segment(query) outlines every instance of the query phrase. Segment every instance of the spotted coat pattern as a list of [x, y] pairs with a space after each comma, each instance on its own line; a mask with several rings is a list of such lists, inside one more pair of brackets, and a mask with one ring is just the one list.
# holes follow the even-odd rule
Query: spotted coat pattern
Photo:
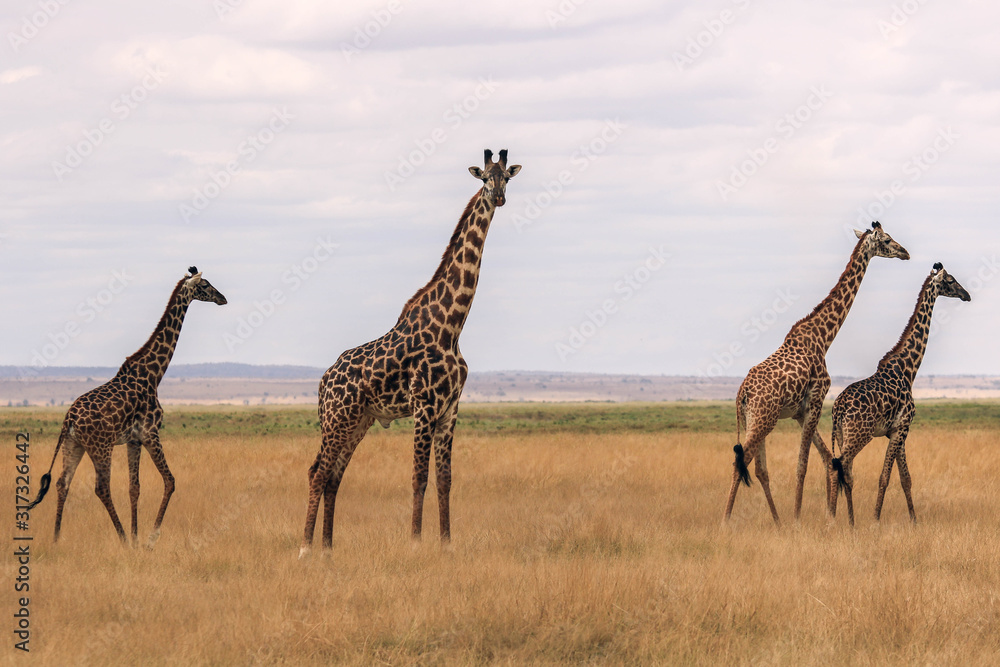
[[916, 521], [911, 494], [911, 477], [906, 463], [905, 442], [915, 410], [912, 394], [912, 385], [926, 349], [935, 301], [940, 296], [970, 301], [970, 294], [938, 263], [922, 285], [915, 308], [898, 342], [880, 361], [875, 374], [848, 386], [834, 402], [832, 441], [834, 452], [840, 447], [842, 455], [832, 460], [828, 471], [832, 492], [829, 499], [830, 514], [835, 516], [840, 488], [844, 491], [848, 509], [849, 523], [854, 526], [853, 491], [853, 459], [875, 437], [884, 436], [889, 440], [880, 479], [874, 517], [878, 522], [894, 462], [897, 466], [911, 521]]
[[450, 538], [451, 449], [460, 395], [469, 370], [457, 344], [476, 291], [484, 243], [496, 208], [504, 204], [506, 182], [520, 171], [520, 165], [506, 166], [506, 150], [500, 151], [498, 163], [492, 162], [492, 151], [485, 150], [485, 170], [470, 166], [470, 172], [485, 185], [471, 198], [454, 231], [438, 267], [431, 280], [406, 303], [394, 327], [382, 337], [342, 353], [324, 375], [319, 386], [319, 415], [323, 443], [308, 472], [309, 494], [305, 527], [299, 556], [306, 555], [311, 547], [321, 496], [324, 501], [323, 546], [330, 549], [336, 495], [347, 466], [359, 442], [376, 419], [386, 428], [395, 418], [414, 417], [414, 442], [412, 536], [419, 539], [432, 447], [435, 457], [441, 540], [446, 543]]
[[[91, 457], [96, 473], [96, 494], [104, 505], [120, 538], [125, 541], [125, 534], [110, 496], [110, 472], [113, 447], [127, 445], [130, 485], [131, 517], [131, 536], [134, 544], [137, 539], [137, 509], [139, 494], [139, 466], [141, 450], [145, 447], [163, 480], [164, 493], [148, 544], [154, 545], [175, 483], [163, 453], [158, 433], [163, 413], [157, 395], [158, 386], [173, 355], [187, 309], [194, 299], [224, 305], [228, 301], [192, 266], [189, 275], [179, 281], [173, 291], [163, 314], [151, 336], [139, 350], [125, 360], [113, 379], [77, 398], [67, 412], [53, 458], [53, 464], [60, 448], [64, 448], [62, 474], [57, 483], [57, 509], [55, 523], [55, 540], [59, 537], [64, 506], [74, 474], [85, 452]], [[40, 502], [48, 488], [47, 480], [43, 479], [41, 493], [31, 506]]]
[[[725, 513], [727, 521], [731, 515], [740, 481], [749, 485], [748, 465], [756, 457], [755, 475], [763, 488], [774, 522], [781, 524], [769, 487], [765, 448], [766, 439], [779, 419], [794, 418], [802, 428], [797, 471], [795, 518], [799, 518], [810, 445], [814, 444], [827, 466], [832, 457], [816, 430], [824, 400], [831, 382], [824, 358], [849, 312], [871, 259], [876, 256], [909, 259], [907, 251], [892, 239], [876, 221], [868, 232], [855, 231], [859, 238], [848, 264], [834, 288], [809, 314], [794, 324], [777, 351], [749, 371], [738, 391], [736, 405], [738, 443], [734, 448], [736, 454], [732, 482]], [[746, 433], [745, 443], [739, 444], [740, 430]]]

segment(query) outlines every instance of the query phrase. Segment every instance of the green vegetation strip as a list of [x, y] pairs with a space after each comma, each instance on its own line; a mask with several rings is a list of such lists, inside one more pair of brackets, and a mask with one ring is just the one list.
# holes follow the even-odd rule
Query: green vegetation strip
[[[632, 432], [640, 433], [705, 432], [726, 433], [735, 438], [735, 410], [732, 402], [664, 402], [660, 403], [576, 403], [550, 404], [536, 403], [462, 404], [457, 428], [460, 433], [486, 435], [568, 433], [591, 434]], [[164, 437], [241, 436], [319, 434], [319, 426], [315, 407], [169, 406], [165, 410]], [[919, 403], [913, 428], [931, 426], [950, 429], [1000, 428], [1000, 401], [928, 401]], [[37, 438], [54, 438], [58, 435], [66, 408], [29, 408], [0, 408], [0, 429], [4, 435], [27, 429]], [[819, 430], [827, 440], [830, 430], [828, 404]], [[412, 430], [412, 419], [394, 421], [391, 430]], [[799, 427], [791, 420], [782, 420], [778, 430], [794, 431]]]

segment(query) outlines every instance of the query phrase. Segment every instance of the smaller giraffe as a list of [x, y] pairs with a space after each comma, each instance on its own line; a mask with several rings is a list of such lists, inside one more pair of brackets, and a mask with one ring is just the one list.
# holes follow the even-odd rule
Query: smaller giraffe
[[157, 390], [174, 352], [186, 312], [193, 299], [225, 305], [228, 300], [191, 266], [190, 273], [177, 283], [160, 320], [151, 336], [139, 350], [125, 360], [115, 377], [106, 383], [83, 394], [74, 401], [66, 415], [49, 470], [41, 479], [38, 497], [26, 508], [32, 509], [45, 497], [51, 482], [51, 472], [60, 448], [65, 446], [63, 472], [57, 484], [58, 499], [55, 523], [55, 541], [59, 536], [63, 510], [71, 482], [84, 453], [90, 456], [96, 472], [96, 493], [106, 508], [121, 540], [125, 542], [125, 533], [114, 507], [110, 492], [110, 472], [113, 447], [123, 444], [127, 445], [130, 482], [132, 544], [137, 542], [137, 507], [139, 495], [139, 468], [141, 449], [145, 447], [163, 479], [164, 493], [148, 544], [151, 548], [156, 542], [167, 506], [174, 489], [174, 479], [167, 465], [158, 435], [163, 413], [157, 395]]
[[852, 492], [854, 481], [852, 469], [854, 457], [876, 436], [886, 436], [889, 440], [879, 484], [879, 490], [874, 513], [875, 521], [879, 519], [893, 464], [897, 465], [911, 520], [916, 521], [911, 494], [911, 480], [905, 457], [905, 442], [914, 413], [912, 386], [926, 348], [935, 300], [940, 296], [970, 301], [971, 297], [955, 278], [946, 272], [941, 263], [936, 263], [923, 284], [914, 310], [898, 342], [882, 359], [875, 374], [848, 386], [837, 398], [833, 407], [832, 447], [841, 446], [841, 455], [832, 459], [828, 472], [832, 491], [829, 500], [831, 518], [835, 515], [839, 491], [843, 490], [846, 498], [850, 525], [855, 525]]

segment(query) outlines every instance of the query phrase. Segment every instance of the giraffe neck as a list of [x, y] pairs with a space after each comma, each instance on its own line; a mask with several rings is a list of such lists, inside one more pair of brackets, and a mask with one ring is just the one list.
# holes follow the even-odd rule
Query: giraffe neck
[[126, 359], [118, 373], [133, 372], [141, 378], [145, 378], [154, 386], [158, 386], [163, 377], [172, 358], [187, 309], [191, 303], [192, 289], [185, 289], [185, 278], [176, 285], [162, 316], [150, 337], [139, 350]]
[[454, 231], [437, 269], [429, 282], [412, 297], [404, 307], [398, 323], [406, 323], [415, 328], [438, 328], [456, 339], [464, 326], [477, 287], [484, 244], [496, 207], [481, 190], [471, 198]]
[[828, 350], [844, 322], [852, 306], [872, 256], [867, 249], [866, 239], [870, 232], [866, 232], [858, 242], [844, 271], [830, 293], [816, 306], [812, 312], [794, 325], [790, 333], [805, 334], [821, 346], [824, 352]]
[[912, 384], [918, 371], [926, 349], [934, 305], [939, 292], [929, 276], [921, 289], [915, 308], [898, 342], [879, 362], [879, 369], [898, 371]]

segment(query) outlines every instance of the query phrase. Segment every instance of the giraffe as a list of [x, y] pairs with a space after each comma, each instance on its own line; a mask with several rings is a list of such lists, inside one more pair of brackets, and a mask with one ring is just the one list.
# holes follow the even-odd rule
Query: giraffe
[[[795, 520], [799, 519], [810, 444], [814, 444], [827, 466], [832, 457], [816, 430], [823, 403], [831, 382], [825, 361], [825, 355], [849, 312], [871, 259], [876, 256], [908, 260], [910, 255], [884, 231], [879, 222], [873, 222], [871, 230], [854, 232], [859, 239], [844, 271], [830, 293], [809, 314], [794, 324], [777, 351], [750, 370], [739, 388], [736, 405], [737, 439], [732, 483], [725, 512], [725, 520], [730, 519], [739, 483], [750, 485], [748, 465], [757, 456], [755, 474], [761, 484], [775, 524], [781, 525], [770, 490], [765, 453], [766, 438], [781, 418], [794, 418], [802, 428], [797, 473]], [[746, 432], [745, 446], [739, 443], [740, 428]]]
[[148, 544], [150, 548], [155, 544], [169, 500], [174, 490], [174, 479], [167, 465], [158, 435], [163, 413], [157, 395], [157, 390], [174, 352], [186, 311], [193, 299], [225, 305], [228, 300], [192, 265], [188, 274], [178, 282], [153, 333], [141, 348], [125, 360], [113, 379], [77, 398], [67, 412], [49, 470], [42, 478], [38, 496], [27, 508], [32, 509], [45, 497], [51, 482], [51, 472], [60, 448], [64, 446], [63, 471], [57, 483], [58, 498], [55, 525], [55, 541], [59, 538], [63, 509], [74, 474], [85, 452], [91, 457], [96, 473], [96, 493], [108, 512], [115, 529], [124, 544], [126, 537], [110, 496], [110, 473], [113, 447], [123, 444], [127, 445], [130, 486], [131, 516], [131, 537], [133, 545], [137, 543], [137, 509], [139, 494], [139, 466], [141, 450], [145, 446], [164, 482], [164, 493]]
[[897, 466], [911, 521], [916, 522], [911, 493], [911, 480], [906, 461], [905, 442], [915, 410], [912, 392], [912, 385], [926, 349], [935, 300], [940, 296], [970, 301], [970, 294], [937, 262], [921, 287], [915, 308], [897, 343], [880, 361], [875, 374], [848, 386], [834, 402], [833, 417], [832, 446], [835, 453], [838, 442], [841, 447], [841, 456], [832, 459], [828, 472], [832, 491], [829, 498], [830, 517], [835, 516], [839, 491], [844, 490], [850, 525], [855, 525], [852, 492], [854, 481], [852, 470], [854, 457], [876, 436], [885, 436], [889, 440], [880, 479], [874, 517], [878, 522], [894, 461]]
[[481, 189], [471, 198], [430, 281], [405, 304], [395, 326], [382, 337], [342, 353], [324, 375], [319, 386], [319, 413], [323, 444], [308, 472], [309, 493], [305, 527], [299, 557], [310, 552], [321, 495], [324, 499], [323, 548], [332, 548], [332, 530], [336, 495], [347, 466], [357, 446], [376, 419], [385, 428], [394, 420], [410, 416], [414, 417], [414, 438], [412, 538], [420, 539], [424, 496], [428, 480], [431, 450], [434, 449], [441, 539], [446, 544], [450, 539], [451, 450], [460, 395], [469, 370], [459, 350], [458, 341], [475, 295], [486, 236], [496, 208], [504, 205], [506, 183], [522, 169], [520, 165], [507, 166], [507, 150], [499, 151], [499, 162], [493, 162], [492, 151], [484, 150], [485, 168], [469, 167], [470, 174], [484, 183]]

